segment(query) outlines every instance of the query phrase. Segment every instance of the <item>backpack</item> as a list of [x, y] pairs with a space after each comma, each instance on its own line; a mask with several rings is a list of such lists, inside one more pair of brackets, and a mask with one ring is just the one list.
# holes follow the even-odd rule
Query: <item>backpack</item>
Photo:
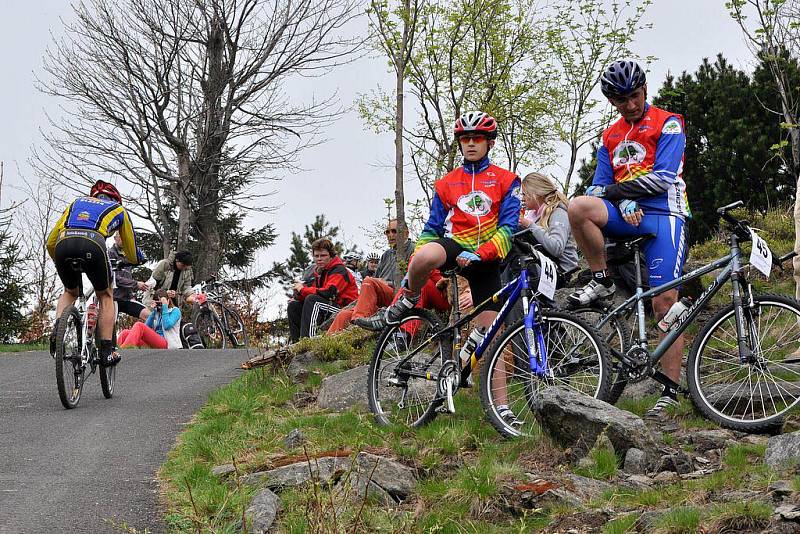
[[184, 348], [191, 349], [203, 349], [204, 347], [202, 340], [192, 322], [186, 322], [180, 327], [181, 340]]

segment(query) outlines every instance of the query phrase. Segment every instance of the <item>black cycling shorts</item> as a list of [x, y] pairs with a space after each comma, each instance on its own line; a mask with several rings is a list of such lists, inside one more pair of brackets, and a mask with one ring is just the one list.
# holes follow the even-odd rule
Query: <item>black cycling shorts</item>
[[[476, 306], [501, 289], [500, 261], [472, 262], [468, 267], [461, 270], [459, 274], [468, 280], [472, 295], [473, 305]], [[446, 263], [439, 268], [443, 271], [450, 270], [457, 266], [456, 259], [465, 249], [451, 238], [444, 237], [433, 241], [443, 247], [446, 253]], [[493, 302], [485, 309], [496, 311], [500, 310], [502, 302]]]
[[80, 283], [81, 272], [73, 269], [71, 260], [81, 260], [82, 271], [86, 274], [96, 292], [105, 290], [111, 286], [113, 280], [111, 267], [107, 252], [105, 238], [97, 232], [91, 230], [75, 229], [66, 229], [61, 234], [55, 247], [54, 259], [57, 272], [66, 289], [70, 290], [77, 289]]
[[119, 314], [120, 313], [124, 313], [139, 320], [140, 311], [146, 308], [145, 306], [139, 302], [126, 300], [114, 300], [117, 304]]

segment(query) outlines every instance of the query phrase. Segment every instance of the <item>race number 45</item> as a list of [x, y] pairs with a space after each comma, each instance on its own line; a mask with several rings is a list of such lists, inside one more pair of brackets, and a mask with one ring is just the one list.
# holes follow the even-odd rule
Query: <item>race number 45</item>
[[763, 274], [768, 278], [770, 274], [772, 265], [772, 253], [766, 241], [759, 236], [753, 229], [750, 229], [753, 244], [749, 260], [750, 264]]

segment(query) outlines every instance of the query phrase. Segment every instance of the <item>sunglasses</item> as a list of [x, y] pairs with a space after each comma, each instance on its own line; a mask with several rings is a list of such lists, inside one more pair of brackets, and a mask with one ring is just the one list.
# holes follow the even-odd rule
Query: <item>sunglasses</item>
[[388, 229], [384, 232], [385, 234], [386, 235], [393, 234], [397, 234], [397, 229]]
[[486, 136], [477, 134], [479, 135], [462, 135], [459, 139], [460, 144], [467, 144], [471, 142], [480, 143], [486, 141]]

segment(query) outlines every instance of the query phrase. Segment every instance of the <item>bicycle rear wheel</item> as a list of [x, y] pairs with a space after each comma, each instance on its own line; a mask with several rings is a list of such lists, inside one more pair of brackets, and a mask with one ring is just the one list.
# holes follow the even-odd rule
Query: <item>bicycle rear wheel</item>
[[690, 394], [694, 403], [705, 416], [727, 428], [748, 432], [765, 432], [782, 423], [784, 417], [800, 400], [800, 303], [788, 297], [776, 295], [762, 295], [753, 297], [755, 308], [744, 307], [744, 333], [753, 358], [748, 362], [741, 363], [738, 346], [736, 319], [732, 303], [711, 318], [695, 339], [687, 361], [687, 378]]
[[617, 316], [612, 317], [601, 328], [597, 326], [606, 314], [606, 310], [590, 306], [571, 310], [584, 318], [590, 325], [594, 326], [607, 345], [611, 359], [612, 373], [611, 385], [607, 402], [614, 404], [619, 400], [628, 382], [628, 377], [624, 364], [620, 361], [621, 355], [625, 354], [632, 345], [632, 336], [625, 320]]
[[248, 339], [247, 330], [243, 321], [239, 313], [222, 304], [221, 308], [224, 315], [224, 319], [222, 323], [227, 326], [227, 335], [233, 347], [242, 347], [247, 348], [248, 344]]
[[[399, 425], [407, 427], [419, 427], [433, 420], [437, 414], [436, 409], [441, 403], [438, 394], [438, 376], [443, 364], [451, 359], [452, 346], [449, 339], [439, 338], [431, 341], [430, 336], [441, 329], [440, 321], [429, 310], [415, 309], [405, 314], [398, 325], [390, 326], [383, 330], [376, 344], [369, 370], [368, 387], [369, 406], [377, 423], [382, 426]], [[401, 361], [417, 349], [421, 350], [399, 368]], [[428, 374], [427, 378], [407, 375], [409, 370], [421, 375]]]
[[[526, 334], [523, 320], [519, 321], [505, 331], [488, 349], [488, 359], [481, 367], [480, 394], [483, 407], [491, 424], [505, 437], [529, 436], [534, 433], [538, 425], [535, 418], [535, 402], [540, 392], [548, 386], [559, 386], [603, 400], [608, 400], [611, 377], [611, 368], [607, 347], [601, 336], [583, 320], [572, 315], [552, 310], [542, 310], [541, 320], [550, 373], [547, 377], [538, 377], [532, 372], [528, 358]], [[500, 406], [505, 406], [512, 411], [501, 415]]]
[[78, 311], [73, 305], [63, 310], [56, 332], [56, 351], [55, 360], [56, 378], [60, 400], [65, 409], [70, 409], [76, 407], [81, 396], [85, 371], [81, 361], [81, 352], [83, 345], [81, 329], [81, 319]]
[[196, 328], [206, 349], [222, 349], [226, 348], [226, 337], [220, 320], [217, 314], [208, 308], [203, 308], [199, 314], [195, 323]]

